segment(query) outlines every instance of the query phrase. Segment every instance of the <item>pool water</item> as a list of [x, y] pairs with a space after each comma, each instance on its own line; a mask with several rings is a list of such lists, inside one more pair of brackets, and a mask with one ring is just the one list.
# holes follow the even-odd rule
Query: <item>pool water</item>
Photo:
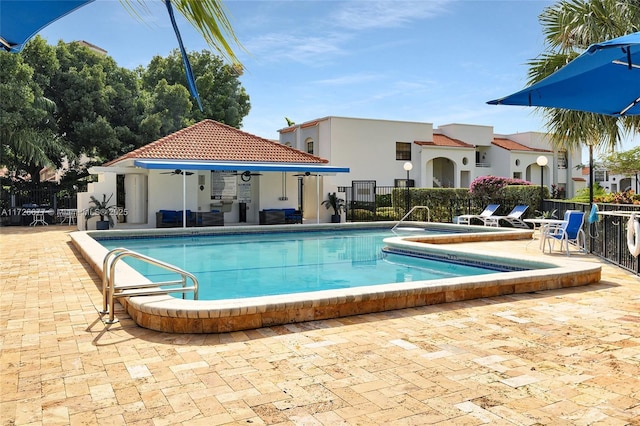
[[[109, 250], [118, 247], [124, 247], [177, 266], [195, 275], [199, 282], [199, 300], [215, 300], [295, 293], [412, 281], [428, 280], [495, 273], [495, 269], [484, 268], [382, 252], [383, 239], [399, 235], [390, 231], [372, 230], [350, 230], [348, 231], [263, 233], [152, 238], [116, 239], [99, 240]], [[124, 261], [149, 279], [157, 282], [175, 279], [176, 275], [138, 260], [128, 258]]]

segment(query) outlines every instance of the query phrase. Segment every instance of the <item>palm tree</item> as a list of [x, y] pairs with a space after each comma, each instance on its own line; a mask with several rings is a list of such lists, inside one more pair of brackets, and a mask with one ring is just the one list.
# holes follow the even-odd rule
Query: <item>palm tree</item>
[[[539, 18], [542, 25], [546, 44], [545, 51], [537, 58], [529, 61], [528, 84], [534, 84], [562, 67], [575, 58], [591, 44], [639, 31], [640, 27], [640, 0], [563, 0], [545, 9]], [[543, 115], [551, 137], [551, 141], [557, 148], [572, 151], [586, 144], [589, 148], [590, 160], [590, 168], [593, 169], [593, 148], [597, 147], [607, 151], [613, 151], [626, 134], [638, 132], [640, 125], [640, 117], [615, 117], [585, 112], [554, 108], [536, 108]], [[592, 199], [593, 177], [591, 172], [590, 177], [590, 199]]]

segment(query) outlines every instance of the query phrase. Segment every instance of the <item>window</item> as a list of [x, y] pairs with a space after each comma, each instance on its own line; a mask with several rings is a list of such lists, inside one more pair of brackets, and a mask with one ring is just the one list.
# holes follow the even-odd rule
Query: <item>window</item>
[[311, 140], [307, 140], [306, 145], [306, 151], [307, 153], [312, 154], [314, 153], [314, 142]]
[[566, 151], [559, 151], [558, 154], [557, 162], [558, 166], [558, 169], [566, 169], [567, 167], [567, 155]]
[[522, 179], [522, 172], [514, 172], [513, 174], [513, 178], [516, 179]]
[[411, 145], [410, 143], [400, 142], [396, 142], [396, 160], [411, 160]]
[[398, 188], [415, 187], [415, 183], [414, 179], [408, 179], [410, 180], [404, 179], [394, 179], [394, 186]]

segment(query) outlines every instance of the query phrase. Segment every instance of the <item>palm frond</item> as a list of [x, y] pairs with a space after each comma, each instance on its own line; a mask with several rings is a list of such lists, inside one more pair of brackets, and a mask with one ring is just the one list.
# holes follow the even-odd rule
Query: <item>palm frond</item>
[[53, 132], [46, 130], [40, 130], [31, 128], [15, 131], [5, 128], [0, 133], [4, 142], [9, 150], [13, 153], [14, 157], [23, 163], [30, 163], [43, 167], [52, 165], [51, 154], [56, 152], [56, 157], [59, 155], [75, 158], [75, 154], [71, 151], [69, 147], [62, 143]]
[[[211, 47], [222, 56], [231, 62], [237, 67], [241, 67], [241, 64], [231, 44], [237, 45], [240, 49], [244, 49], [235, 34], [232, 26], [227, 16], [226, 8], [221, 0], [172, 0], [172, 4], [185, 18], [202, 36], [207, 43]], [[143, 0], [120, 0], [127, 11], [134, 16], [142, 20], [141, 15], [136, 8], [145, 9], [147, 8]]]
[[572, 151], [579, 149], [582, 145], [589, 145], [602, 149], [612, 149], [616, 147], [626, 132], [624, 128], [620, 126], [617, 117], [578, 111], [554, 108], [541, 108], [537, 109], [543, 114], [551, 137], [551, 142], [555, 147]]

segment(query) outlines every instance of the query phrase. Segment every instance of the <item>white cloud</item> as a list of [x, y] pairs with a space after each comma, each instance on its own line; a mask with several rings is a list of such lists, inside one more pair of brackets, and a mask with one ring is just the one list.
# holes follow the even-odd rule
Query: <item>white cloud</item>
[[383, 78], [384, 76], [380, 74], [370, 73], [355, 73], [332, 78], [324, 79], [315, 81], [315, 83], [322, 85], [335, 86], [349, 85], [356, 84], [367, 83], [379, 80]]
[[441, 14], [446, 11], [446, 5], [451, 2], [447, 0], [413, 1], [404, 1], [385, 0], [381, 1], [353, 1], [342, 3], [343, 7], [335, 12], [332, 20], [334, 24], [347, 29], [357, 30], [398, 27], [412, 21], [428, 18], [432, 18]]
[[319, 62], [325, 62], [327, 57], [335, 55], [346, 54], [340, 46], [344, 38], [338, 35], [318, 36], [297, 36], [292, 34], [280, 33], [270, 33], [261, 35], [244, 44], [252, 56], [267, 59], [270, 61], [277, 61], [286, 60], [311, 64]]

